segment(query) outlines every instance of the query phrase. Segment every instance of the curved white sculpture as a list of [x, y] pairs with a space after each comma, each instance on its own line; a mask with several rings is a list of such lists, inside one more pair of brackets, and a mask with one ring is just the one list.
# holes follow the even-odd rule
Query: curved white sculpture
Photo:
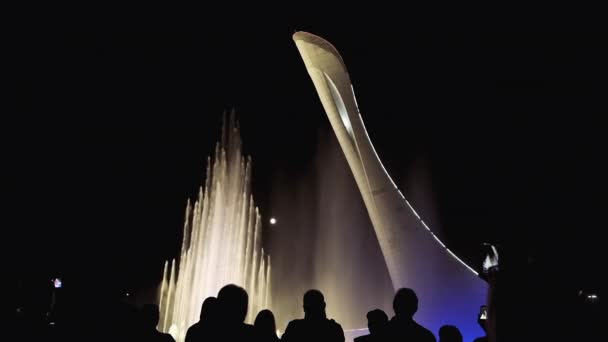
[[414, 289], [419, 296], [420, 306], [416, 319], [436, 334], [442, 324], [454, 324], [461, 330], [466, 341], [483, 334], [475, 322], [479, 307], [485, 302], [486, 283], [477, 276], [477, 272], [464, 263], [445, 246], [428, 227], [397, 188], [380, 161], [369, 138], [360, 115], [348, 73], [341, 56], [332, 45], [320, 37], [304, 32], [296, 32], [293, 37], [350, 167], [362, 196], [383, 253], [394, 288], [409, 287]]

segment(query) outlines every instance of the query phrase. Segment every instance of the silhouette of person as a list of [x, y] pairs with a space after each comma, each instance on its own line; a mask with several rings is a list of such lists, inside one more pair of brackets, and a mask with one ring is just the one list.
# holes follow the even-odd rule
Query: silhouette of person
[[191, 326], [188, 330], [185, 339], [186, 342], [193, 342], [209, 340], [209, 336], [212, 336], [214, 334], [215, 322], [217, 319], [217, 299], [214, 297], [207, 297], [203, 302], [201, 309], [200, 317], [199, 321]]
[[439, 330], [439, 342], [463, 342], [463, 338], [461, 333], [459, 329], [456, 327], [452, 325], [443, 325]]
[[484, 332], [485, 334], [484, 336], [474, 339], [473, 342], [487, 342], [488, 340], [487, 332], [486, 327], [486, 320], [484, 317], [482, 320], [482, 315], [481, 312], [478, 316], [477, 321], [480, 326]]
[[217, 337], [221, 336], [221, 340], [230, 341], [240, 341], [244, 342], [251, 341], [257, 341], [257, 335], [253, 326], [244, 323], [248, 309], [248, 293], [242, 288], [234, 284], [230, 284], [223, 287], [219, 292], [217, 297], [218, 311], [218, 324], [219, 328]]
[[160, 332], [156, 329], [159, 321], [159, 307], [154, 304], [145, 304], [140, 311], [140, 326], [139, 339], [140, 341], [159, 342], [175, 342], [172, 336], [168, 334]]
[[254, 326], [257, 331], [258, 341], [263, 342], [276, 342], [280, 341], [276, 334], [276, 326], [274, 314], [269, 310], [266, 309], [259, 312], [254, 322]]
[[386, 334], [389, 320], [385, 312], [379, 309], [374, 309], [376, 310], [369, 311], [366, 316], [368, 321], [368, 326], [369, 334], [355, 338], [353, 342], [370, 342], [385, 341], [387, 337]]
[[437, 342], [433, 333], [416, 322], [413, 318], [418, 309], [418, 298], [414, 290], [407, 288], [401, 288], [396, 292], [393, 302], [393, 308], [395, 315], [389, 322], [388, 334], [391, 341], [431, 342]]
[[340, 324], [331, 319], [327, 319], [325, 309], [326, 305], [323, 294], [317, 290], [309, 290], [304, 294], [303, 303], [303, 307], [305, 315], [304, 319], [300, 319], [292, 320], [288, 325], [281, 339], [284, 342], [316, 341], [337, 342], [344, 342], [345, 339], [343, 330]]

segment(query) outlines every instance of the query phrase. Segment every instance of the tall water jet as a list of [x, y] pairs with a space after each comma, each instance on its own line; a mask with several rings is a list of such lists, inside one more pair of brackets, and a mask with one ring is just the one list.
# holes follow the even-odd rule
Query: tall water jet
[[269, 298], [270, 258], [263, 251], [261, 237], [261, 217], [251, 195], [251, 158], [243, 156], [239, 129], [232, 113], [228, 122], [224, 121], [221, 140], [216, 145], [213, 159], [208, 158], [205, 185], [199, 189], [198, 198], [193, 205], [188, 201], [186, 207], [182, 244], [179, 258], [165, 263], [163, 279], [160, 285], [159, 302], [161, 316], [158, 329], [173, 335], [177, 341], [183, 341], [188, 327], [198, 321], [203, 300], [210, 296], [215, 296], [224, 285], [231, 283], [244, 287], [249, 294], [249, 306], [247, 320], [251, 321], [255, 314], [261, 310], [269, 307]]

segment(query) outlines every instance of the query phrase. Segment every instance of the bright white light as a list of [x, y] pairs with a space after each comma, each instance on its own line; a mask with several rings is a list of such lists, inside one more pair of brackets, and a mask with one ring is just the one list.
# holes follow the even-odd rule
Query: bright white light
[[127, 292], [126, 295], [128, 298], [130, 295], [130, 293]]
[[[438, 243], [444, 248], [446, 248], [446, 247], [436, 235], [431, 232], [431, 234]], [[424, 225], [424, 223], [422, 220], [421, 223], [422, 221]], [[425, 226], [426, 228], [426, 225]]]
[[592, 299], [596, 299], [597, 297], [597, 295], [595, 294], [591, 294], [587, 295], [587, 298]]
[[471, 272], [477, 276], [478, 274], [479, 273], [465, 263], [453, 253], [450, 249], [446, 248], [446, 249], [450, 255], [456, 259], [458, 261], [464, 266], [468, 268]]
[[270, 218], [270, 224], [272, 225], [276, 224], [277, 220], [273, 217], [274, 218]]
[[[417, 213], [413, 207], [409, 202], [410, 201], [405, 200], [406, 203], [410, 209], [419, 221], [420, 219], [421, 221], [421, 218], [418, 213]], [[426, 225], [424, 226], [429, 230], [430, 230]], [[386, 173], [386, 170], [385, 171]], [[388, 176], [388, 173], [387, 174]]]

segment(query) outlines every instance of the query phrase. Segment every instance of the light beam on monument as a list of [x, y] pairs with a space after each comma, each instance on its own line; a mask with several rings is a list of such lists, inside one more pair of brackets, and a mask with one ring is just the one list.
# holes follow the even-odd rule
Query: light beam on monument
[[[416, 291], [420, 300], [420, 308], [415, 318], [437, 335], [440, 326], [446, 324], [456, 325], [462, 332], [466, 341], [483, 334], [475, 322], [479, 307], [485, 302], [486, 284], [478, 277], [476, 272], [447, 248], [423, 221], [399, 190], [383, 166], [370, 140], [360, 115], [348, 72], [341, 56], [331, 44], [320, 37], [304, 32], [296, 32], [293, 37], [298, 49], [347, 160], [365, 204], [379, 242], [394, 288], [409, 287]], [[402, 99], [385, 99], [395, 104], [395, 111], [404, 109]]]

